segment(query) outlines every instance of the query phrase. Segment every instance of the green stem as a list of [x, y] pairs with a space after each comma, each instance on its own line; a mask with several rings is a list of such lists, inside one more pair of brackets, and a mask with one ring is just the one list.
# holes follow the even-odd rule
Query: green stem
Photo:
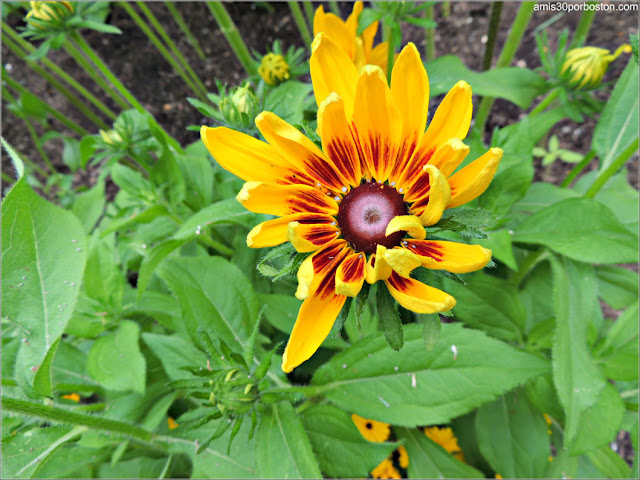
[[492, 3], [489, 23], [488, 27], [487, 42], [483, 62], [483, 70], [486, 71], [490, 69], [494, 53], [497, 34], [499, 29], [501, 12], [503, 5], [503, 1]]
[[451, 7], [449, 1], [444, 1], [446, 2], [442, 2], [441, 7], [441, 13], [443, 18], [447, 18], [450, 14]]
[[221, 2], [205, 2], [212, 13], [221, 31], [227, 40], [239, 61], [247, 73], [250, 75], [256, 74], [256, 69], [254, 65], [248, 49], [230, 16]]
[[574, 166], [567, 176], [563, 181], [560, 186], [564, 188], [568, 187], [573, 181], [580, 173], [590, 162], [596, 155], [596, 151], [592, 150], [587, 153], [579, 163]]
[[228, 256], [232, 256], [235, 253], [234, 250], [219, 242], [207, 236], [200, 235], [198, 238], [202, 243]]
[[186, 23], [183, 16], [180, 13], [176, 7], [173, 2], [164, 2], [166, 7], [172, 15], [177, 24], [198, 56], [201, 60], [205, 60], [206, 57], [200, 45]]
[[639, 141], [638, 137], [636, 137], [635, 141], [630, 144], [605, 170], [600, 172], [600, 173], [594, 182], [584, 195], [585, 198], [593, 198], [600, 190], [604, 185], [625, 163], [638, 149]]
[[145, 109], [122, 83], [118, 79], [98, 56], [91, 47], [81, 35], [78, 31], [71, 33], [70, 37], [98, 68], [101, 72], [112, 84], [125, 99], [137, 110], [142, 113], [144, 113]]
[[[68, 84], [95, 106], [99, 110], [111, 119], [116, 119], [116, 114], [111, 110], [101, 101], [61, 68], [53, 62], [44, 56], [39, 61], [46, 67]], [[29, 54], [35, 51], [35, 47], [18, 35], [13, 29], [3, 22], [3, 33], [5, 32], [21, 47]], [[91, 68], [90, 74], [93, 70]]]
[[[426, 61], [434, 60], [435, 56], [435, 27], [427, 27], [425, 30], [425, 38], [426, 42], [425, 51], [425, 57]], [[434, 9], [434, 4], [429, 4], [426, 8], [424, 14], [426, 19], [435, 20]]]
[[145, 3], [138, 1], [137, 5], [146, 16], [169, 48], [173, 54], [174, 57], [181, 63], [184, 70], [189, 77], [190, 77], [198, 89], [194, 91], [197, 95], [200, 91], [201, 99], [204, 101], [208, 100], [206, 99], [207, 89], [203, 83], [191, 67], [179, 50], [176, 45], [171, 39], [155, 16]]
[[337, 2], [335, 1], [329, 1], [329, 8], [331, 11], [333, 13], [338, 16], [340, 16], [341, 15], [340, 8]]
[[117, 90], [116, 90], [107, 82], [103, 76], [98, 73], [93, 65], [78, 48], [70, 42], [65, 42], [64, 49], [69, 55], [91, 78], [123, 111], [130, 108], [129, 104], [124, 100]]
[[307, 21], [311, 28], [313, 31], [313, 27], [315, 14], [312, 3], [309, 1], [303, 1], [302, 3]]
[[[9, 184], [13, 184], [15, 180], [9, 176], [9, 175], [4, 172], [0, 172], [2, 173], [2, 180], [3, 180]], [[12, 381], [10, 382], [14, 382], [9, 385], [13, 386], [17, 386], [17, 382]], [[5, 385], [5, 380], [3, 377], [2, 381], [2, 385]]]
[[70, 410], [44, 405], [37, 403], [3, 396], [1, 397], [3, 410], [31, 418], [37, 418], [55, 423], [70, 424], [122, 435], [132, 439], [157, 448], [157, 445], [150, 444], [154, 439], [154, 434], [137, 426], [114, 420], [94, 415], [81, 414]]
[[[48, 168], [50, 173], [54, 173], [56, 171], [52, 164], [50, 159], [42, 147], [40, 140], [31, 121], [26, 116], [21, 119], [25, 122], [25, 124], [35, 146], [37, 151], [44, 161]], [[10, 102], [15, 103], [16, 101], [15, 97], [4, 87], [2, 89], [3, 96]], [[45, 173], [42, 169], [39, 173]]]
[[[536, 2], [523, 2], [520, 7], [512, 25], [500, 55], [496, 63], [496, 68], [506, 67], [510, 65], [517, 50], [533, 13]], [[478, 108], [475, 118], [475, 124], [474, 128], [482, 137], [485, 129], [485, 126], [495, 98], [491, 97], [483, 97]]]
[[529, 114], [530, 117], [540, 113], [546, 109], [558, 96], [560, 92], [560, 88], [555, 88], [550, 91], [547, 95]]
[[302, 37], [303, 41], [308, 47], [310, 50], [311, 46], [311, 41], [312, 41], [308, 25], [307, 24], [302, 11], [297, 1], [287, 1], [295, 22]]
[[22, 95], [29, 94], [34, 96], [39, 99], [46, 110], [52, 116], [70, 129], [82, 136], [90, 134], [89, 132], [68, 118], [41, 99], [7, 75], [4, 71], [4, 66], [2, 79], [6, 82], [8, 86], [12, 88]]
[[59, 81], [43, 68], [36, 63], [25, 58], [23, 58], [17, 45], [7, 37], [3, 35], [3, 43], [18, 56], [33, 70], [57, 90], [76, 108], [87, 118], [100, 128], [108, 128], [107, 124], [93, 112], [83, 103], [66, 87]]
[[[596, 14], [596, 10], [585, 9], [582, 12], [579, 22], [573, 35], [573, 38], [569, 47], [569, 50], [581, 46], [585, 41], [587, 37], [591, 27], [593, 21]], [[587, 5], [597, 5], [598, 2], [592, 1], [587, 3]]]
[[391, 80], [391, 78], [395, 50], [395, 46], [393, 40], [392, 30], [390, 25], [384, 23], [383, 28], [383, 43], [384, 41], [388, 42], [387, 72], [387, 78], [389, 84]]

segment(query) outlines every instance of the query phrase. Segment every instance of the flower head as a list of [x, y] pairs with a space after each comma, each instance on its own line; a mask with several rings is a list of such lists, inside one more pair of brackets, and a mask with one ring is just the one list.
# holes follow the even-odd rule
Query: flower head
[[[51, 1], [30, 1], [31, 10], [28, 13], [26, 17], [28, 19], [32, 18], [44, 21], [51, 20], [60, 20], [74, 11], [73, 5], [67, 1], [61, 1], [57, 2]], [[64, 9], [56, 8], [55, 5], [64, 7]]]
[[373, 43], [378, 27], [378, 20], [371, 23], [360, 36], [357, 35], [358, 21], [363, 8], [363, 1], [356, 1], [353, 6], [352, 12], [345, 22], [333, 13], [325, 13], [323, 6], [319, 6], [315, 13], [313, 27], [315, 36], [322, 32], [332, 39], [347, 55], [359, 70], [367, 64], [380, 66], [385, 74], [387, 70], [388, 42], [383, 42], [373, 48]]
[[441, 446], [448, 452], [452, 454], [461, 461], [464, 461], [463, 454], [458, 444], [458, 440], [450, 427], [442, 427], [434, 426], [432, 427], [426, 427], [424, 430], [425, 435], [433, 441]]
[[471, 88], [464, 82], [457, 83], [444, 99], [425, 133], [429, 92], [428, 77], [414, 44], [408, 44], [398, 56], [389, 88], [381, 68], [367, 64], [360, 72], [347, 55], [327, 36], [320, 34], [314, 42], [310, 65], [315, 96], [319, 105], [318, 127], [323, 149], [271, 112], [262, 112], [255, 121], [267, 143], [223, 127], [201, 129], [202, 141], [221, 166], [247, 181], [237, 198], [248, 210], [280, 217], [257, 225], [248, 235], [247, 244], [255, 248], [270, 247], [290, 241], [299, 252], [314, 252], [299, 266], [297, 297], [304, 300], [283, 356], [282, 370], [289, 372], [313, 355], [330, 331], [347, 298], [357, 296], [364, 283], [384, 282], [391, 295], [404, 307], [418, 313], [432, 313], [449, 310], [457, 303], [451, 295], [411, 278], [410, 273], [419, 266], [459, 273], [470, 272], [485, 267], [492, 253], [481, 246], [426, 239], [425, 227], [438, 223], [445, 209], [456, 207], [476, 198], [487, 188], [497, 169], [503, 151], [494, 148], [454, 173], [470, 149], [462, 143], [471, 122]]
[[393, 464], [391, 458], [386, 458], [371, 472], [371, 476], [375, 479], [398, 479], [402, 478], [400, 474]]
[[369, 441], [374, 442], [384, 442], [389, 438], [390, 432], [390, 428], [389, 424], [370, 419], [368, 419], [361, 417], [356, 414], [352, 414], [351, 417], [354, 423], [364, 438]]
[[271, 53], [267, 53], [262, 59], [261, 65], [258, 69], [258, 72], [265, 82], [270, 85], [275, 86], [284, 81], [290, 78], [290, 73], [289, 66], [282, 55]]
[[614, 60], [622, 53], [631, 53], [631, 48], [629, 44], [622, 45], [612, 54], [606, 49], [595, 47], [584, 47], [573, 49], [567, 53], [560, 73], [570, 85], [576, 89], [588, 88], [589, 89], [597, 87], [600, 84], [609, 64]]

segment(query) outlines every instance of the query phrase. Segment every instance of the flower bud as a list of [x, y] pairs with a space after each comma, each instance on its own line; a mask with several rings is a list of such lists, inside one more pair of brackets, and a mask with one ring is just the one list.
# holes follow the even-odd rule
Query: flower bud
[[258, 69], [258, 72], [265, 82], [270, 85], [275, 86], [284, 81], [290, 78], [290, 73], [289, 66], [281, 55], [269, 53], [263, 57], [261, 65]]
[[99, 132], [102, 139], [106, 144], [114, 146], [118, 144], [123, 142], [121, 135], [115, 130], [111, 130], [107, 131], [100, 129]]
[[[71, 15], [74, 10], [73, 6], [70, 2], [66, 1], [55, 2], [51, 1], [30, 1], [31, 8], [26, 17], [27, 20], [31, 18], [46, 21], [55, 20], [59, 21]], [[63, 9], [53, 7], [52, 5], [60, 5], [66, 7]], [[39, 28], [44, 28], [40, 25], [33, 25]]]
[[629, 44], [622, 45], [612, 54], [606, 49], [595, 47], [583, 47], [570, 50], [566, 55], [560, 74], [562, 78], [574, 89], [579, 90], [584, 88], [589, 89], [595, 88], [600, 84], [609, 64], [619, 56], [622, 52], [631, 53], [631, 48]]
[[255, 384], [255, 378], [237, 368], [233, 368], [226, 372], [225, 377], [220, 376], [221, 381], [215, 383], [209, 398], [210, 403], [216, 405], [224, 415], [241, 415], [249, 412], [258, 398], [258, 390]]
[[235, 88], [232, 93], [221, 100], [219, 106], [222, 113], [226, 121], [230, 124], [234, 126], [247, 128], [251, 126], [259, 110], [259, 100], [252, 90], [250, 84], [248, 84]]

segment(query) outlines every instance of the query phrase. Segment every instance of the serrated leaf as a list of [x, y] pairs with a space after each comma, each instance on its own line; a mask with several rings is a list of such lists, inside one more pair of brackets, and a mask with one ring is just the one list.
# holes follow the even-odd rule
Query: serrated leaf
[[310, 442], [301, 422], [290, 403], [284, 402], [268, 407], [262, 415], [262, 419], [257, 431], [256, 442], [256, 462], [259, 475], [263, 478], [323, 478], [312, 451]]
[[195, 367], [206, 368], [207, 360], [206, 356], [191, 343], [176, 335], [169, 336], [145, 332], [141, 335], [143, 340], [160, 360], [168, 376], [172, 380], [176, 380], [185, 378], [185, 373], [180, 367]]
[[62, 334], [77, 300], [86, 261], [86, 236], [78, 219], [72, 214], [48, 202], [36, 194], [23, 176], [8, 193], [2, 204], [2, 315], [5, 320], [19, 325], [21, 333], [28, 340], [22, 344], [17, 357], [14, 377], [23, 388], [32, 391], [35, 375], [52, 345]]
[[384, 337], [380, 334], [363, 339], [333, 357], [316, 371], [312, 379], [312, 385], [322, 386], [322, 394], [337, 406], [362, 416], [397, 425], [408, 426], [442, 424], [483, 404], [513, 387], [548, 371], [550, 366], [548, 361], [518, 350], [479, 331], [465, 329], [459, 324], [443, 324], [439, 341], [431, 353], [425, 350], [421, 325], [404, 325], [405, 346], [398, 353], [387, 347]]

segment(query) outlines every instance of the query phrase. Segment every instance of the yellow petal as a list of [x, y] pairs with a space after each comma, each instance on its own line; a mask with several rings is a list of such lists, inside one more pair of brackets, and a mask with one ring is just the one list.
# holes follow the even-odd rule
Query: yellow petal
[[469, 245], [455, 242], [443, 241], [417, 240], [407, 240], [406, 249], [414, 253], [424, 267], [432, 269], [444, 270], [455, 273], [469, 273], [480, 269], [486, 266], [491, 259], [492, 251], [479, 245]]
[[335, 200], [313, 187], [302, 185], [280, 185], [258, 182], [246, 182], [236, 198], [245, 208], [255, 213], [262, 213], [281, 216], [304, 212], [336, 215], [338, 211], [338, 205]]
[[[415, 201], [409, 212], [419, 216], [421, 221], [424, 226], [428, 226], [433, 225], [439, 221], [451, 198], [451, 190], [448, 181], [437, 168], [431, 165], [426, 165], [422, 170], [428, 174], [428, 185], [429, 187], [427, 195]], [[412, 189], [417, 190], [421, 185], [417, 184]]]
[[352, 12], [346, 20], [345, 24], [349, 32], [351, 32], [355, 38], [359, 21], [359, 17], [364, 7], [362, 1], [358, 1], [353, 4]]
[[354, 114], [353, 118], [355, 127], [354, 135], [357, 139], [364, 162], [375, 179], [383, 183], [388, 179], [397, 157], [400, 138], [400, 122], [398, 110], [394, 106], [386, 79], [381, 69], [371, 65], [366, 65], [363, 69], [357, 85]]
[[385, 282], [391, 294], [401, 306], [417, 313], [434, 313], [447, 311], [454, 307], [456, 303], [455, 299], [450, 295], [442, 291], [424, 284], [411, 278], [404, 278], [394, 272]]
[[418, 239], [422, 239], [426, 238], [426, 232], [418, 217], [414, 215], [395, 216], [388, 224], [384, 235], [388, 236], [399, 231], [405, 231], [412, 237]]
[[201, 127], [201, 138], [210, 153], [222, 167], [246, 181], [257, 181], [286, 184], [291, 183], [310, 183], [313, 181], [305, 176], [296, 175], [298, 171], [288, 162], [270, 145], [245, 134], [223, 127], [211, 128], [205, 126]]
[[390, 426], [388, 423], [380, 422], [375, 420], [362, 417], [356, 414], [351, 415], [352, 420], [364, 438], [371, 442], [384, 442], [390, 437]]
[[323, 33], [329, 37], [353, 60], [354, 53], [355, 31], [351, 31], [351, 28], [339, 17], [332, 13], [324, 13], [324, 10], [320, 11], [321, 6], [316, 12], [314, 19], [314, 36]]
[[399, 109], [402, 126], [402, 137], [407, 143], [411, 142], [416, 143], [425, 130], [427, 120], [429, 101], [429, 83], [426, 71], [421, 61], [418, 51], [413, 43], [408, 43], [400, 53], [392, 71], [391, 84], [391, 92], [394, 104]]
[[322, 133], [322, 146], [325, 153], [331, 160], [335, 167], [352, 187], [359, 186], [362, 178], [362, 168], [360, 164], [360, 158], [350, 129], [346, 119], [343, 100], [336, 93], [331, 93], [319, 107], [317, 116], [318, 128]]
[[329, 242], [336, 239], [339, 232], [338, 228], [330, 222], [322, 223], [301, 223], [298, 221], [291, 221], [288, 225], [287, 237], [297, 251], [302, 253], [315, 251]]
[[469, 130], [472, 114], [472, 95], [471, 88], [465, 81], [459, 81], [447, 94], [437, 109], [433, 118], [422, 140], [427, 146], [436, 148], [455, 137], [461, 139], [465, 138]]
[[361, 289], [365, 279], [365, 256], [361, 253], [353, 253], [346, 257], [337, 268], [336, 277], [336, 286], [335, 293], [339, 295], [345, 295], [351, 297], [356, 297]]
[[347, 120], [350, 122], [352, 118], [355, 98], [356, 86], [358, 82], [358, 71], [349, 56], [329, 37], [321, 33], [315, 37], [312, 46], [312, 54], [310, 60], [310, 70], [314, 93], [318, 106], [324, 101], [331, 92], [337, 93], [344, 101]]
[[446, 208], [453, 208], [469, 202], [482, 194], [493, 180], [503, 154], [502, 150], [498, 148], [491, 148], [489, 151], [457, 172], [448, 180], [451, 188], [451, 200]]
[[410, 273], [417, 267], [421, 266], [421, 259], [411, 251], [401, 247], [396, 247], [386, 251], [384, 256], [385, 260], [396, 273], [403, 277], [408, 278], [410, 277]]
[[[367, 60], [369, 60], [373, 48], [373, 44], [379, 25], [379, 21], [376, 20], [369, 25], [363, 32], [361, 36], [363, 48]], [[369, 62], [367, 63], [378, 65], [374, 63]]]
[[255, 118], [256, 125], [267, 141], [285, 158], [297, 169], [304, 172], [324, 187], [339, 193], [347, 181], [340, 174], [333, 164], [316, 145], [298, 130], [272, 113], [264, 111]]
[[[384, 73], [385, 77], [387, 75], [388, 67], [388, 42], [382, 42], [372, 49], [368, 55], [367, 63], [373, 65], [380, 67]], [[365, 55], [367, 50], [365, 45]], [[376, 26], [377, 28], [377, 22], [375, 22]]]
[[351, 251], [344, 240], [336, 240], [327, 244], [303, 261], [297, 273], [298, 283], [298, 287], [295, 295], [297, 299], [304, 300], [310, 296], [314, 295], [326, 273], [333, 269], [334, 274], [340, 261]]
[[290, 222], [290, 217], [297, 217], [299, 214], [289, 215], [263, 222], [255, 226], [249, 233], [247, 237], [247, 246], [251, 248], [261, 248], [277, 246], [287, 241], [287, 227]]
[[432, 165], [439, 169], [446, 178], [449, 178], [454, 171], [459, 166], [469, 153], [470, 148], [457, 138], [452, 138], [438, 148], [428, 162], [429, 165]]
[[384, 258], [387, 248], [381, 245], [377, 245], [376, 253], [371, 255], [365, 267], [365, 280], [370, 284], [372, 284], [379, 280], [386, 280], [391, 275], [392, 271], [391, 267], [389, 266]]

